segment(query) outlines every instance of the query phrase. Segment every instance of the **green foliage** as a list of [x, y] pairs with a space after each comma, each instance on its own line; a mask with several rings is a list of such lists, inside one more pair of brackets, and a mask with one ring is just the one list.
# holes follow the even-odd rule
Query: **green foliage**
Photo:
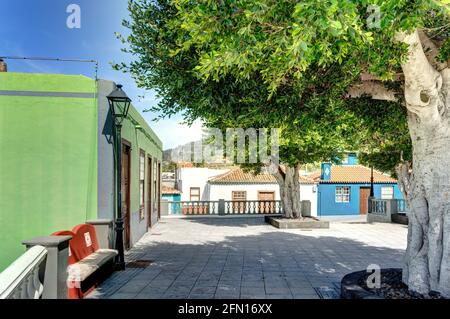
[[[349, 86], [359, 79], [361, 73], [368, 71], [386, 80], [393, 80], [405, 58], [406, 47], [392, 40], [399, 30], [410, 30], [430, 24], [427, 13], [431, 12], [440, 17], [446, 17], [445, 9], [439, 1], [407, 0], [306, 0], [302, 1], [248, 0], [209, 0], [199, 1], [177, 0], [141, 0], [129, 2], [130, 21], [123, 24], [131, 30], [131, 35], [125, 40], [136, 60], [129, 65], [120, 64], [115, 67], [131, 73], [140, 87], [156, 90], [162, 101], [153, 110], [167, 117], [182, 111], [187, 122], [201, 119], [209, 126], [224, 129], [228, 127], [281, 128], [280, 154], [282, 162], [292, 165], [333, 159], [345, 150], [361, 148], [363, 160], [377, 162], [385, 170], [391, 170], [400, 158], [398, 150], [402, 150], [405, 157], [410, 155], [410, 142], [407, 136], [406, 118], [400, 103], [375, 102], [367, 99], [354, 99], [349, 104], [344, 97]], [[371, 17], [368, 11], [369, 5], [379, 5], [381, 12], [380, 28], [371, 28], [367, 22]]]
[[177, 164], [171, 161], [163, 161], [162, 166], [162, 171], [165, 172], [174, 172], [177, 168]]
[[360, 121], [358, 126], [359, 136], [358, 145], [360, 146], [358, 155], [360, 163], [367, 166], [372, 166], [384, 172], [390, 172], [395, 175], [394, 167], [400, 162], [412, 160], [412, 150], [411, 141], [407, 125], [406, 109], [393, 102], [389, 102], [373, 100], [369, 97], [359, 99], [358, 104], [348, 100], [348, 108], [353, 112], [357, 113]]
[[439, 51], [438, 58], [440, 62], [444, 62], [450, 59], [450, 0], [445, 0], [441, 1], [435, 1], [440, 4], [445, 10], [436, 10], [430, 11], [426, 18], [425, 17], [424, 25], [426, 32], [431, 39], [435, 42], [437, 42], [440, 48]]

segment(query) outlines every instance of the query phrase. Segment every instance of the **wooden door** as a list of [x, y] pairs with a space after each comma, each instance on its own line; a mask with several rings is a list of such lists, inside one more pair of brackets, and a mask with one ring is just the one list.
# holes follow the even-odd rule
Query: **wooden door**
[[233, 213], [244, 213], [246, 212], [246, 208], [247, 192], [245, 191], [232, 191], [232, 198], [233, 204], [232, 202], [233, 209]]
[[159, 203], [158, 196], [158, 183], [157, 160], [153, 158], [152, 163], [152, 172], [153, 198], [151, 207], [153, 216], [158, 216], [158, 201]]
[[122, 177], [121, 181], [122, 195], [122, 215], [124, 223], [124, 245], [126, 249], [130, 249], [130, 236], [131, 238], [130, 229], [130, 176], [131, 154], [131, 148], [129, 143], [124, 142], [122, 145]]
[[153, 226], [152, 223], [152, 203], [153, 205], [152, 197], [152, 193], [153, 189], [152, 185], [153, 177], [152, 173], [153, 171], [153, 165], [152, 167], [153, 162], [151, 157], [148, 158], [148, 163], [147, 168], [148, 166], [147, 173], [148, 174], [147, 179], [148, 183], [147, 200], [148, 228], [150, 228]]
[[259, 206], [258, 212], [261, 213], [274, 213], [275, 208], [274, 205], [275, 196], [275, 192], [271, 191], [258, 191], [258, 201], [260, 201]]
[[157, 188], [158, 194], [157, 201], [158, 217], [158, 221], [161, 217], [161, 164], [162, 163], [158, 162], [158, 172], [157, 170], [158, 178], [158, 184]]
[[370, 194], [370, 188], [365, 187], [361, 187], [360, 190], [360, 215], [366, 215], [368, 212], [368, 201]]

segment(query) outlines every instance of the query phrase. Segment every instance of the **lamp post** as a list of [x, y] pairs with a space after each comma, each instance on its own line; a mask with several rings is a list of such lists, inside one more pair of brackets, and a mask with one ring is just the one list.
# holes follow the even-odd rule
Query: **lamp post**
[[374, 170], [372, 165], [371, 168], [371, 180], [370, 195], [371, 198], [374, 198]]
[[373, 166], [371, 166], [371, 171], [370, 188], [370, 195], [368, 199], [368, 209], [370, 214], [372, 211], [372, 199], [374, 199], [374, 178], [373, 171], [374, 173]]
[[123, 121], [127, 116], [131, 101], [131, 100], [122, 89], [122, 85], [118, 84], [112, 92], [107, 97], [111, 114], [113, 118], [114, 151], [114, 165], [116, 180], [116, 205], [117, 211], [115, 223], [115, 230], [116, 232], [115, 247], [119, 253], [116, 259], [116, 270], [125, 270], [124, 250], [123, 235], [124, 225], [122, 213], [122, 180], [121, 182], [122, 174], [122, 167], [121, 163], [122, 159], [121, 138], [121, 130]]

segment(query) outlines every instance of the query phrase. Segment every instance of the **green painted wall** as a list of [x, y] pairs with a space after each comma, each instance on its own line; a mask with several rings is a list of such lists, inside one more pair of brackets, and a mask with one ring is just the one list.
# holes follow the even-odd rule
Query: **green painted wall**
[[[134, 107], [130, 107], [128, 119], [124, 121], [122, 131], [122, 137], [131, 143], [132, 147], [131, 162], [130, 196], [131, 228], [131, 240], [133, 244], [147, 231], [147, 216], [149, 201], [145, 202], [145, 218], [141, 220], [139, 210], [140, 206], [139, 189], [139, 157], [141, 148], [146, 154], [146, 158], [150, 156], [160, 162], [162, 161], [162, 143], [146, 122]], [[148, 199], [148, 163], [146, 160], [145, 170], [145, 189], [146, 199]], [[136, 128], [136, 124], [140, 125], [147, 134]], [[153, 187], [152, 193], [156, 191]], [[152, 216], [156, 218], [156, 213]], [[154, 222], [156, 221], [153, 217]]]
[[[149, 196], [148, 189], [148, 160], [145, 164], [145, 176], [144, 180], [145, 188], [144, 218], [140, 219], [140, 199], [139, 176], [139, 162], [140, 148], [146, 153], [146, 160], [149, 156], [161, 162], [162, 156], [162, 143], [144, 119], [135, 108], [131, 105], [128, 116], [123, 122], [122, 137], [131, 144], [130, 183], [130, 237], [131, 245], [133, 245], [147, 232], [148, 220], [148, 212], [150, 205], [148, 201]], [[115, 215], [114, 180], [113, 146], [111, 138], [112, 130], [112, 119], [106, 97], [115, 87], [115, 83], [107, 80], [99, 80], [97, 85], [98, 89], [98, 127], [99, 131], [98, 150], [98, 217], [101, 218], [113, 219]], [[157, 223], [157, 214], [153, 214], [152, 224]], [[151, 189], [153, 194], [152, 198], [154, 198], [155, 189]], [[125, 92], [127, 87], [126, 82], [124, 86]]]
[[[95, 98], [80, 98], [0, 96], [0, 224], [2, 228], [0, 235], [0, 272], [24, 251], [21, 241], [37, 236], [48, 235], [56, 230], [69, 229], [87, 219], [96, 218], [97, 210], [97, 103]], [[94, 80], [81, 76], [11, 73], [0, 73], [0, 91], [76, 92], [81, 93], [96, 93], [96, 84]]]

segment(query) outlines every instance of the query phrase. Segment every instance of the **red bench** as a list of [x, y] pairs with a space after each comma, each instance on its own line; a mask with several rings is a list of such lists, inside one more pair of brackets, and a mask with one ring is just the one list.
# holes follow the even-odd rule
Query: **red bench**
[[69, 243], [68, 277], [69, 299], [81, 299], [91, 291], [112, 272], [114, 264], [114, 259], [117, 254], [117, 250], [107, 249], [100, 249], [97, 238], [95, 227], [88, 224], [82, 224], [74, 227], [72, 231], [61, 231], [51, 234], [57, 236], [68, 235], [73, 236]]

